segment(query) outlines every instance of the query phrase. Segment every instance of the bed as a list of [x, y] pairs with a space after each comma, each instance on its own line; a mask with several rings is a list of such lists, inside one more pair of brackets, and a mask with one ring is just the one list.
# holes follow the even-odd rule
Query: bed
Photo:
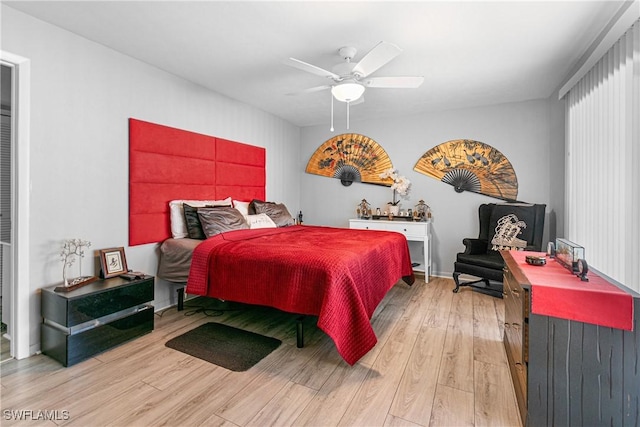
[[[377, 339], [370, 323], [373, 312], [390, 288], [401, 279], [411, 285], [414, 279], [405, 236], [398, 233], [313, 226], [292, 226], [281, 228], [236, 230], [216, 235], [203, 241], [191, 239], [167, 239], [161, 244], [158, 277], [177, 283], [186, 283], [186, 293], [232, 301], [273, 307], [287, 312], [318, 317], [317, 326], [333, 339], [339, 354], [350, 364], [354, 364], [376, 344]], [[297, 344], [302, 346], [300, 335]]]
[[[130, 118], [130, 171], [129, 246], [161, 242], [158, 277], [174, 283], [186, 284], [186, 293], [244, 303], [270, 306], [292, 313], [317, 316], [319, 328], [332, 338], [338, 351], [347, 363], [354, 364], [376, 344], [377, 339], [370, 323], [371, 316], [390, 288], [402, 278], [410, 285], [414, 280], [406, 237], [399, 233], [312, 226], [290, 225], [292, 220], [275, 215], [272, 210], [280, 205], [262, 201], [265, 195], [265, 152], [263, 148], [141, 121]], [[255, 214], [270, 216], [276, 224], [275, 228], [244, 228], [207, 233], [205, 240], [177, 237], [170, 219], [176, 200], [207, 200], [204, 207], [195, 209], [197, 216], [236, 212], [237, 202], [260, 201], [264, 210]], [[231, 198], [234, 206], [207, 206], [211, 204], [226, 205]]]
[[408, 284], [412, 284], [414, 280], [406, 237], [399, 233], [314, 226], [292, 226], [280, 228], [230, 231], [209, 238], [195, 248], [186, 289], [187, 293], [252, 304], [274, 307], [287, 312], [318, 316], [317, 326], [331, 337], [344, 360], [353, 365], [376, 344], [377, 340], [370, 321], [374, 311], [389, 290], [402, 278]]

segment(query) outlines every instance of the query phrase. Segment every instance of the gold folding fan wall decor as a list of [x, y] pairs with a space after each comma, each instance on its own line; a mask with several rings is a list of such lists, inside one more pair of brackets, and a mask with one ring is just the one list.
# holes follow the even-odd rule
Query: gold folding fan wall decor
[[446, 141], [434, 147], [421, 156], [413, 170], [446, 183], [452, 185], [456, 192], [469, 191], [508, 201], [513, 201], [517, 199], [518, 185], [516, 174], [510, 162], [501, 152], [489, 145], [478, 141], [465, 139]]
[[340, 179], [343, 185], [347, 186], [355, 181], [390, 186], [390, 181], [379, 176], [383, 171], [392, 167], [391, 161], [385, 150], [373, 139], [361, 134], [350, 133], [338, 135], [326, 141], [313, 153], [306, 167], [306, 172], [312, 174]]

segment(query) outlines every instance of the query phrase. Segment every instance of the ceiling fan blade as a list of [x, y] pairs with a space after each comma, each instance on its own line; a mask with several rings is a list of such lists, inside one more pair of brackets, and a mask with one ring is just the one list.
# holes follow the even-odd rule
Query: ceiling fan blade
[[323, 77], [331, 78], [337, 81], [341, 79], [340, 76], [332, 72], [313, 65], [297, 59], [293, 58], [289, 58], [285, 63], [295, 68]]
[[324, 86], [319, 86], [306, 89], [295, 92], [287, 93], [287, 95], [300, 95], [317, 92], [328, 89], [332, 88], [331, 87], [330, 85], [322, 85]]
[[360, 81], [364, 86], [372, 88], [418, 88], [423, 82], [425, 77], [419, 76], [400, 76], [396, 77], [373, 77], [364, 79]]
[[382, 41], [372, 49], [357, 63], [353, 69], [353, 72], [363, 77], [365, 77], [371, 74], [386, 64], [402, 52], [400, 48], [394, 44]]

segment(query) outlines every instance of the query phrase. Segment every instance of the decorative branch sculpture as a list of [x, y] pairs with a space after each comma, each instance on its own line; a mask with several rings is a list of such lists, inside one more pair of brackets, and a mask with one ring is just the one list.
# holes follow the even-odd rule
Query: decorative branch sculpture
[[75, 261], [77, 257], [84, 258], [84, 247], [90, 247], [92, 242], [80, 239], [68, 239], [63, 241], [63, 246], [60, 255], [63, 262], [63, 283], [66, 287], [78, 284], [86, 280], [88, 278], [82, 276], [81, 269], [81, 260], [79, 263], [79, 276], [69, 281], [67, 277], [67, 267], [70, 267]]

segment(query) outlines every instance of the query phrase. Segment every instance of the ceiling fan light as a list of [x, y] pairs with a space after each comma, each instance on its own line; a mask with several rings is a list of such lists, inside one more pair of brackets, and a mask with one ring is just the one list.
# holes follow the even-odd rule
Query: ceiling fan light
[[332, 87], [331, 91], [334, 97], [338, 100], [342, 102], [352, 102], [358, 99], [364, 93], [365, 89], [363, 85], [353, 82], [344, 82]]

